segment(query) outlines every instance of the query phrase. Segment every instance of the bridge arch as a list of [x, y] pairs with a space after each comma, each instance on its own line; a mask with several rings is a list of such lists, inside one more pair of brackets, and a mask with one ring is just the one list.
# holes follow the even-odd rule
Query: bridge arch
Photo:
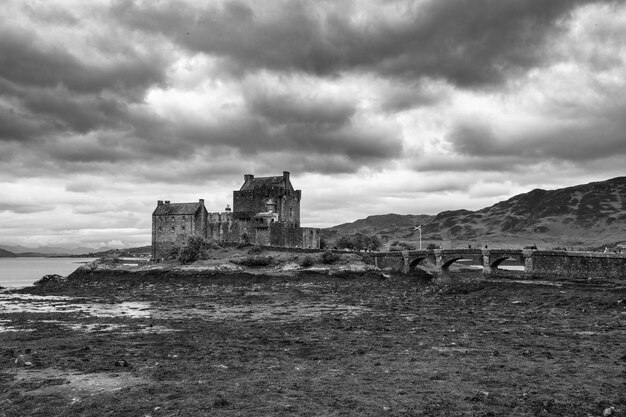
[[409, 262], [409, 271], [412, 272], [416, 271], [417, 268], [418, 270], [418, 265], [427, 258], [425, 257], [419, 257], [415, 258]]
[[491, 262], [490, 267], [496, 269], [494, 268], [498, 268], [500, 264], [507, 260], [516, 260], [514, 257], [506, 256], [495, 259]]
[[492, 254], [488, 260], [488, 267], [490, 274], [494, 270], [500, 270], [504, 269], [500, 267], [505, 261], [511, 261], [514, 265], [518, 266], [525, 267], [525, 261], [523, 255], [518, 253], [495, 253], [497, 254]]
[[451, 265], [456, 262], [462, 259], [465, 259], [465, 257], [452, 257], [454, 258], [446, 259], [446, 260], [441, 266], [442, 269], [448, 270]]

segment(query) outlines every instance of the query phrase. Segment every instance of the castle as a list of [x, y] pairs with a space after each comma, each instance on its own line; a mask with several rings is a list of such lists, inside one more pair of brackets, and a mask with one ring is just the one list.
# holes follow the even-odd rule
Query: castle
[[163, 259], [176, 247], [184, 246], [190, 236], [199, 236], [219, 242], [252, 243], [263, 245], [302, 248], [320, 248], [319, 228], [300, 228], [300, 210], [301, 190], [294, 190], [290, 180], [290, 173], [285, 171], [282, 176], [262, 177], [255, 178], [252, 174], [244, 174], [244, 182], [240, 189], [233, 191], [233, 200], [232, 209], [227, 206], [224, 212], [208, 212], [204, 205], [203, 199], [193, 203], [174, 203], [159, 200], [152, 216], [152, 259], [158, 261]]

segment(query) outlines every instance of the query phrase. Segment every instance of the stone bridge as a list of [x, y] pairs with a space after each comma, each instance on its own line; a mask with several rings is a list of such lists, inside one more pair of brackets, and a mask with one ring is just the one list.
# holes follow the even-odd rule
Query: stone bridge
[[451, 279], [450, 266], [459, 260], [470, 260], [483, 267], [483, 275], [488, 276], [497, 271], [500, 264], [506, 260], [510, 260], [523, 267], [524, 276], [530, 278], [566, 277], [574, 279], [626, 279], [626, 254], [591, 252], [525, 250], [514, 249], [436, 249], [434, 250], [418, 250], [395, 252], [377, 252], [371, 254], [375, 264], [378, 268], [399, 272], [410, 273], [425, 263], [429, 263], [434, 266], [437, 273], [442, 280]]

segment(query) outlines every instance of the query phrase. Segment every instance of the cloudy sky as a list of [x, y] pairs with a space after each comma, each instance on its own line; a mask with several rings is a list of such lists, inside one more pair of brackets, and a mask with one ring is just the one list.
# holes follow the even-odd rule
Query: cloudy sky
[[622, 1], [547, 0], [290, 1], [92, 0], [3, 0], [0, 18], [0, 243], [25, 245], [130, 246], [149, 244], [151, 215], [158, 199], [185, 202], [204, 198], [209, 211], [222, 211], [248, 172], [262, 177], [290, 171], [295, 188], [303, 189], [303, 225], [325, 227], [382, 213], [431, 214], [450, 209], [477, 209], [537, 187], [550, 189], [625, 175], [626, 157], [626, 4]]

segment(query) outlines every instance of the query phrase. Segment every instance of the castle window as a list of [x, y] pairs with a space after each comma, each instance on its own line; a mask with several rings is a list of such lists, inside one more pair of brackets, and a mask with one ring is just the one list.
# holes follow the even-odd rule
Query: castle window
[[183, 224], [182, 229], [182, 231], [185, 231], [185, 227]]
[[293, 216], [293, 208], [290, 208], [290, 210], [289, 215], [291, 219]]
[[158, 227], [158, 231], [161, 232], [162, 232], [162, 227]]
[[171, 228], [171, 231], [174, 231], [175, 229], [175, 228], [173, 225]]

